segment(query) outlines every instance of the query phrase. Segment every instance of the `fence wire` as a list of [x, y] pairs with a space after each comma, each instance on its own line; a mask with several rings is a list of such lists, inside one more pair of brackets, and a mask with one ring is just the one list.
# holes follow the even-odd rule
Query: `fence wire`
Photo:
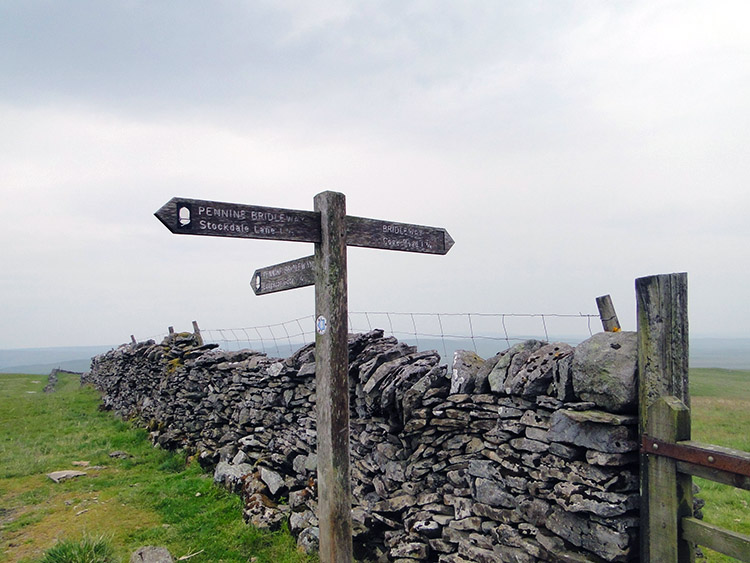
[[[313, 316], [307, 316], [279, 323], [242, 328], [214, 329], [201, 329], [201, 334], [205, 343], [219, 343], [224, 349], [235, 350], [243, 348], [257, 349], [268, 354], [276, 353], [279, 357], [289, 355], [305, 344], [314, 341]], [[308, 325], [308, 331], [303, 327]]]
[[[594, 334], [593, 325], [599, 321], [599, 314], [551, 314], [433, 313], [397, 312], [350, 312], [348, 320], [349, 332], [354, 333], [382, 329], [386, 335], [393, 336], [423, 350], [435, 349], [442, 353], [444, 359], [450, 360], [456, 349], [469, 349], [483, 357], [488, 357], [509, 348], [516, 343], [531, 339], [566, 342], [574, 345]], [[200, 329], [204, 342], [216, 343], [226, 350], [253, 349], [279, 357], [286, 357], [307, 343], [315, 342], [315, 317], [311, 315], [279, 323], [239, 328]]]

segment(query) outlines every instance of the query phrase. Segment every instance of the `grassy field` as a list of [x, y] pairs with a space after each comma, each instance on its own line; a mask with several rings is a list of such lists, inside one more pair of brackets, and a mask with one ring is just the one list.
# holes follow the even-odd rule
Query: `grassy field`
[[[194, 563], [239, 562], [308, 563], [314, 560], [298, 553], [290, 535], [261, 533], [242, 523], [240, 498], [214, 486], [210, 478], [195, 464], [187, 464], [183, 456], [153, 448], [144, 432], [97, 410], [98, 394], [90, 388], [79, 388], [76, 376], [62, 375], [57, 393], [46, 395], [41, 392], [47, 379], [32, 375], [0, 375], [0, 562], [37, 562], [46, 550], [64, 540], [105, 537], [115, 550], [116, 561], [127, 561], [131, 551], [143, 545], [164, 545], [177, 557], [198, 554], [188, 560]], [[750, 451], [750, 372], [697, 368], [691, 371], [693, 439]], [[750, 492], [696, 479], [706, 503], [705, 521], [750, 535]], [[75, 468], [73, 461], [89, 461], [86, 476], [56, 484], [46, 477], [46, 472]], [[706, 556], [711, 563], [734, 560], [709, 551]], [[115, 460], [107, 455], [114, 450], [125, 450], [131, 457]]]
[[[692, 433], [693, 440], [725, 446], [745, 451], [750, 451], [750, 371], [742, 371], [715, 369], [693, 369], [690, 374]], [[701, 489], [699, 496], [705, 499], [704, 520], [728, 529], [750, 535], [750, 492], [714, 483], [706, 480], [695, 478], [695, 482]], [[723, 562], [736, 560], [704, 549], [709, 562]]]
[[[210, 477], [202, 472], [197, 463], [187, 464], [184, 456], [153, 448], [144, 432], [97, 410], [100, 399], [93, 389], [79, 387], [77, 377], [62, 374], [56, 394], [41, 393], [47, 379], [32, 375], [4, 375], [0, 376], [0, 562], [37, 562], [44, 552], [60, 541], [104, 537], [114, 549], [116, 561], [128, 561], [131, 552], [143, 545], [166, 546], [176, 558], [196, 554], [188, 560], [192, 563], [242, 562], [309, 563], [312, 559], [298, 552], [291, 535], [283, 533], [262, 533], [242, 523], [240, 498], [214, 486]], [[45, 475], [51, 471], [81, 468], [87, 475], [56, 484]], [[110, 458], [109, 452], [123, 450], [131, 456], [124, 459]], [[88, 468], [74, 466], [73, 461], [88, 461]]]

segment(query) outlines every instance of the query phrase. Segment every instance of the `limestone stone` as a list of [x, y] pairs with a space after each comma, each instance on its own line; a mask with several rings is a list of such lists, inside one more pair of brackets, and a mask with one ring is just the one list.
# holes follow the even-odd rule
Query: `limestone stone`
[[568, 416], [568, 411], [561, 410], [554, 413], [550, 420], [550, 427], [547, 437], [550, 441], [568, 443], [608, 453], [624, 453], [638, 450], [638, 445], [634, 428], [626, 425], [616, 426], [591, 422], [579, 422]]
[[543, 346], [542, 342], [535, 340], [527, 340], [527, 341], [514, 345], [506, 351], [500, 354], [497, 362], [488, 375], [488, 381], [491, 391], [495, 393], [505, 393], [506, 380], [510, 374], [515, 373], [531, 354]]
[[469, 475], [486, 479], [502, 480], [502, 476], [496, 463], [488, 460], [473, 460], [469, 462], [467, 470]]
[[426, 543], [412, 542], [407, 543], [402, 543], [391, 549], [390, 554], [391, 558], [407, 558], [412, 561], [415, 559], [420, 560], [426, 560], [428, 553], [428, 547]]
[[395, 512], [400, 511], [408, 507], [413, 506], [416, 502], [416, 498], [410, 495], [401, 495], [396, 497], [395, 497], [378, 502], [373, 506], [373, 510], [380, 512]]
[[428, 542], [430, 547], [434, 552], [441, 553], [449, 553], [453, 552], [455, 548], [453, 544], [444, 540], [440, 539], [432, 539]]
[[555, 480], [584, 485], [598, 491], [629, 492], [638, 490], [639, 482], [637, 473], [627, 468], [619, 467], [608, 467], [591, 465], [581, 461], [568, 461], [552, 456], [544, 456], [537, 470], [530, 470], [529, 475], [532, 479], [544, 481]]
[[547, 435], [548, 435], [548, 431], [544, 429], [531, 427], [527, 427], [525, 433], [526, 438], [537, 441], [547, 443], [549, 442]]
[[574, 349], [569, 345], [562, 343], [555, 343], [542, 346], [527, 357], [524, 363], [516, 368], [515, 372], [509, 369], [504, 386], [507, 393], [527, 397], [535, 397], [540, 394], [544, 394], [553, 381], [554, 373], [557, 368], [557, 361], [570, 355]]
[[573, 349], [570, 353], [558, 359], [556, 367], [553, 373], [553, 382], [554, 386], [551, 393], [561, 402], [569, 402], [575, 400], [576, 398], [573, 382], [572, 366], [573, 360]]
[[619, 466], [626, 465], [638, 462], [638, 456], [637, 452], [619, 454], [621, 453], [606, 453], [593, 450], [587, 450], [585, 456], [587, 463], [594, 465], [611, 466]]
[[563, 561], [567, 563], [592, 563], [592, 556], [584, 553], [575, 551], [568, 549], [565, 542], [557, 536], [546, 534], [538, 533], [536, 537], [537, 540], [549, 559], [553, 561]]
[[411, 529], [416, 533], [428, 538], [437, 538], [441, 536], [442, 527], [436, 520], [420, 520], [413, 524]]
[[524, 438], [519, 438], [510, 440], [510, 444], [517, 450], [532, 452], [546, 452], [549, 448], [549, 444], [544, 442], [537, 441], [532, 439]]
[[459, 555], [463, 557], [466, 561], [471, 561], [475, 563], [502, 563], [505, 561], [518, 561], [518, 563], [525, 563], [533, 561], [529, 558], [517, 560], [515, 559], [504, 559], [500, 553], [493, 550], [484, 549], [468, 544], [461, 544], [459, 548]]
[[275, 495], [284, 485], [284, 481], [282, 477], [276, 472], [269, 469], [265, 467], [260, 467], [260, 478], [267, 486], [271, 495]]
[[534, 409], [530, 409], [524, 412], [520, 420], [520, 423], [525, 426], [529, 426], [546, 430], [549, 428], [549, 422], [550, 414], [544, 410]]
[[[580, 459], [584, 456], [583, 449], [575, 447], [555, 442], [557, 443], [551, 443], [549, 449], [549, 453], [561, 458], [568, 460], [575, 460]], [[549, 434], [547, 434], [547, 438], [549, 438]]]
[[476, 376], [479, 370], [484, 365], [484, 360], [474, 352], [463, 350], [457, 350], [454, 353], [451, 371], [451, 380], [450, 393], [471, 393], [475, 390], [476, 382]]
[[516, 512], [522, 516], [526, 521], [538, 527], [542, 527], [545, 526], [547, 516], [550, 510], [550, 504], [544, 500], [539, 498], [525, 498], [518, 501], [516, 508]]
[[569, 512], [587, 512], [604, 517], [619, 516], [637, 509], [639, 505], [639, 495], [634, 493], [626, 494], [590, 490], [583, 486], [565, 482], [556, 484], [553, 492], [550, 496], [555, 502]]
[[62, 470], [53, 472], [47, 474], [47, 477], [56, 483], [59, 483], [63, 481], [87, 475], [87, 473], [82, 471], [74, 470]]
[[502, 489], [497, 481], [479, 478], [476, 478], [474, 486], [474, 498], [477, 502], [494, 507], [513, 508], [516, 503], [515, 497]]
[[636, 332], [600, 332], [577, 346], [573, 354], [572, 369], [573, 386], [575, 394], [583, 400], [593, 402], [600, 408], [614, 412], [634, 412], [636, 407], [637, 393], [636, 366], [637, 356], [636, 347], [637, 341]]
[[307, 458], [308, 457], [302, 454], [298, 454], [300, 455], [295, 456], [292, 462], [292, 466], [295, 473], [299, 474], [303, 474], [306, 472], [305, 463]]
[[548, 530], [576, 546], [581, 547], [608, 561], [626, 561], [636, 548], [634, 535], [624, 532], [619, 532], [613, 529], [585, 518], [570, 513], [559, 507], [553, 507], [551, 513], [547, 518], [546, 526]]
[[497, 508], [484, 504], [478, 502], [474, 502], [471, 507], [472, 513], [478, 516], [500, 522], [512, 520], [513, 515], [513, 510]]
[[622, 425], [629, 426], [633, 426], [637, 425], [638, 421], [637, 415], [616, 414], [598, 410], [565, 410], [566, 417], [578, 422], [590, 422], [600, 424], [606, 424], [616, 426]]
[[305, 463], [305, 469], [309, 472], [313, 472], [317, 470], [317, 454], [311, 451], [307, 456]]
[[242, 479], [253, 471], [252, 465], [246, 464], [233, 465], [225, 461], [220, 461], [217, 465], [213, 475], [214, 482], [235, 491], [239, 489], [242, 485]]
[[174, 563], [174, 559], [169, 551], [165, 547], [148, 546], [140, 548], [130, 555], [130, 563]]
[[320, 535], [319, 527], [310, 527], [304, 529], [297, 538], [297, 546], [302, 549], [305, 553], [310, 554], [316, 553], [319, 549]]
[[438, 563], [474, 563], [476, 562], [461, 557], [456, 553], [448, 553], [450, 554], [441, 555], [438, 560]]
[[499, 353], [494, 356], [484, 361], [482, 365], [476, 373], [474, 377], [474, 392], [473, 401], [476, 402], [485, 401], [489, 403], [494, 402], [493, 395], [489, 394], [490, 388], [488, 377], [489, 375], [500, 359], [503, 353]]
[[473, 517], [468, 517], [458, 520], [454, 520], [448, 524], [451, 527], [456, 530], [469, 531], [476, 531], [480, 530], [481, 525], [482, 521], [481, 518], [475, 516]]
[[471, 516], [471, 500], [468, 498], [450, 495], [445, 495], [444, 501], [446, 505], [452, 506], [454, 510], [453, 514], [455, 519], [459, 520], [467, 518]]

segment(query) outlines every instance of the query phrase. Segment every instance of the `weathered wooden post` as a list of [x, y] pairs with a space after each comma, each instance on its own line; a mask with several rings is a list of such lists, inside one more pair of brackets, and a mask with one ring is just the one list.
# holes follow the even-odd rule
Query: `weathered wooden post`
[[688, 408], [690, 404], [688, 381], [689, 357], [687, 295], [687, 273], [676, 273], [636, 279], [637, 322], [640, 423], [640, 430], [642, 434], [647, 426], [649, 407], [662, 396], [677, 396]]
[[607, 332], [617, 332], [621, 330], [620, 324], [610, 295], [605, 295], [596, 298], [596, 301], [604, 331]]
[[198, 345], [202, 346], [204, 343], [199, 326], [198, 325], [197, 321], [193, 320], [192, 323], [194, 336], [198, 344]]
[[[692, 516], [692, 479], [690, 475], [678, 472], [676, 459], [657, 455], [647, 456], [647, 480], [648, 486], [646, 493], [648, 516], [648, 527], [647, 534], [649, 561], [656, 561], [666, 563], [686, 563], [693, 562], [695, 558], [695, 549], [681, 537], [680, 528], [682, 518]], [[679, 398], [671, 396], [660, 397], [650, 408], [647, 433], [650, 438], [670, 443], [690, 439], [690, 410]], [[653, 446], [658, 453], [659, 449], [657, 444]], [[642, 533], [646, 530], [641, 526]]]
[[[642, 436], [649, 428], [649, 408], [662, 397], [675, 396], [689, 409], [690, 402], [688, 383], [688, 347], [687, 278], [686, 272], [640, 278], [635, 281], [637, 312], [639, 395], [639, 431]], [[641, 508], [641, 561], [659, 561], [650, 551], [651, 533], [649, 498], [649, 456], [641, 453], [641, 496], [643, 501]]]
[[[446, 230], [442, 228], [347, 216], [345, 212], [345, 195], [333, 192], [324, 192], [315, 196], [313, 212], [180, 198], [173, 198], [154, 214], [172, 233], [177, 234], [265, 239], [315, 243], [315, 255], [255, 270], [250, 285], [257, 296], [312, 285], [316, 287], [316, 389], [318, 464], [318, 517], [320, 525], [320, 559], [322, 563], [352, 563], [351, 493], [349, 459], [349, 416], [347, 278], [346, 245], [401, 251], [445, 255], [455, 243]], [[193, 329], [200, 335], [196, 322]]]
[[339, 193], [325, 192], [314, 197], [314, 211], [321, 213], [321, 242], [315, 244], [314, 266], [316, 323], [316, 388], [318, 473], [318, 499], [320, 531], [320, 560], [333, 563], [349, 563], [353, 560], [349, 452], [349, 416], [347, 267], [345, 196]]

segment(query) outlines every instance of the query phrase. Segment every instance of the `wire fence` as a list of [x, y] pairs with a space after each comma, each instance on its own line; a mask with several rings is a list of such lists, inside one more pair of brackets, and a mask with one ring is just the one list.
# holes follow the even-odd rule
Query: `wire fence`
[[[439, 313], [368, 312], [349, 312], [349, 331], [353, 333], [382, 329], [386, 335], [393, 336], [422, 350], [438, 350], [445, 359], [451, 359], [456, 349], [469, 349], [483, 357], [488, 357], [506, 349], [516, 343], [533, 338], [549, 342], [558, 341], [576, 344], [592, 335], [600, 318], [598, 314], [548, 314]], [[249, 327], [233, 328], [199, 329], [204, 341], [219, 344], [223, 349], [234, 350], [249, 348], [280, 357], [288, 356], [307, 343], [315, 342], [314, 316], [310, 315], [279, 323]]]

